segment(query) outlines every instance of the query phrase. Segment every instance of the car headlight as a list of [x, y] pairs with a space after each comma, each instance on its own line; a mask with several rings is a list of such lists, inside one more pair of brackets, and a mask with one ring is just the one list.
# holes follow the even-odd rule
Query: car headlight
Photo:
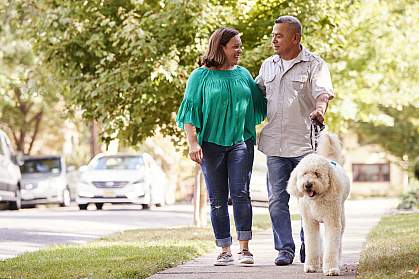
[[37, 184], [36, 186], [36, 183], [26, 183], [28, 184], [24, 184], [23, 188], [26, 190], [31, 190], [35, 188], [36, 188]]
[[89, 191], [79, 191], [77, 192], [78, 196], [83, 197], [94, 197], [94, 193], [93, 193]]

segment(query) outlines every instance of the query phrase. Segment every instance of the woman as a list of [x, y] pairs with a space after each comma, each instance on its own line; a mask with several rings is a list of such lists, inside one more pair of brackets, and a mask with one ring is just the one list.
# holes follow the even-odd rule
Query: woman
[[208, 48], [201, 61], [202, 66], [196, 69], [191, 73], [186, 88], [185, 95], [177, 116], [178, 127], [186, 129], [190, 158], [201, 166], [205, 179], [211, 206], [211, 221], [216, 240], [216, 245], [222, 249], [214, 265], [232, 265], [233, 259], [230, 248], [232, 241], [227, 201], [230, 193], [233, 205], [234, 217], [241, 251], [239, 257], [239, 263], [254, 264], [253, 256], [249, 250], [248, 242], [252, 237], [252, 210], [249, 192], [249, 186], [252, 170], [254, 155], [254, 146], [256, 139], [255, 125], [260, 124], [266, 115], [266, 100], [257, 86], [249, 72], [244, 68], [238, 65], [242, 50], [242, 44], [238, 31], [230, 28], [220, 28], [213, 33], [210, 38]]

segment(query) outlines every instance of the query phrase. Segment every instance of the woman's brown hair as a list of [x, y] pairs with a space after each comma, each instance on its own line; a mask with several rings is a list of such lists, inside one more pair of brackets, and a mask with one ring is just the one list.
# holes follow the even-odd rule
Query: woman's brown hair
[[239, 32], [232, 28], [227, 28], [223, 27], [216, 30], [211, 36], [209, 40], [208, 48], [203, 56], [200, 61], [200, 65], [203, 65], [207, 67], [217, 67], [222, 66], [225, 62], [226, 58], [222, 47], [226, 45], [230, 40], [232, 38], [239, 34]]

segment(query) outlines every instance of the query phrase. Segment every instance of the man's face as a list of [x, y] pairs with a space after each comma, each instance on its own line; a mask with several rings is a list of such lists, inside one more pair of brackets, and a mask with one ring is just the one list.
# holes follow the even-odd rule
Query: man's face
[[294, 28], [293, 28], [287, 23], [279, 23], [274, 25], [272, 33], [272, 45], [275, 53], [281, 56], [288, 53], [295, 48], [299, 46], [299, 34], [295, 32]]
[[242, 50], [242, 43], [239, 35], [236, 35], [228, 41], [228, 43], [223, 48], [227, 62], [230, 65], [235, 65], [239, 64], [241, 54]]

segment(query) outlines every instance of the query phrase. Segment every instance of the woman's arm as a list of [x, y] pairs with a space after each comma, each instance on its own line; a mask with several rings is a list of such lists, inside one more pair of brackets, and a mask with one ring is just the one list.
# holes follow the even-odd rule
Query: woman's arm
[[203, 152], [201, 147], [198, 142], [197, 137], [196, 129], [193, 125], [189, 124], [184, 124], [184, 129], [187, 135], [187, 139], [189, 148], [189, 155], [191, 159], [195, 162], [199, 164], [201, 164], [203, 156]]

